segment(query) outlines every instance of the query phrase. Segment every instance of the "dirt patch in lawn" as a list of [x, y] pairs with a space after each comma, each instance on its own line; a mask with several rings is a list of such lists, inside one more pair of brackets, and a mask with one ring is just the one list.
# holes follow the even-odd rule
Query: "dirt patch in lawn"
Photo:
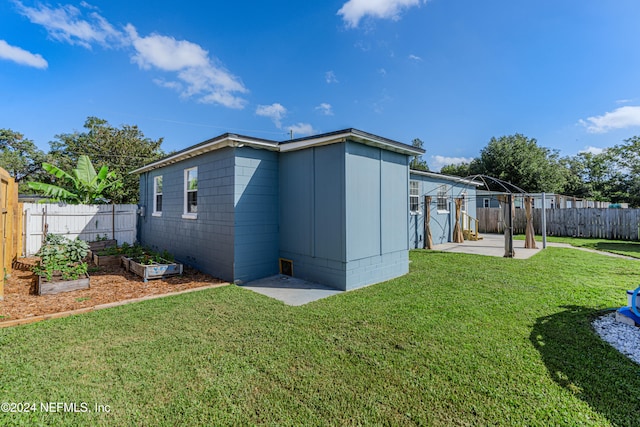
[[32, 318], [39, 316], [89, 308], [100, 305], [153, 296], [168, 294], [198, 288], [225, 284], [225, 282], [185, 266], [183, 275], [143, 282], [142, 278], [119, 267], [100, 267], [90, 266], [90, 289], [40, 296], [36, 294], [36, 285], [37, 277], [29, 269], [37, 263], [37, 258], [22, 258], [15, 263], [13, 273], [6, 281], [4, 292], [4, 300], [0, 302], [0, 326], [4, 322]]

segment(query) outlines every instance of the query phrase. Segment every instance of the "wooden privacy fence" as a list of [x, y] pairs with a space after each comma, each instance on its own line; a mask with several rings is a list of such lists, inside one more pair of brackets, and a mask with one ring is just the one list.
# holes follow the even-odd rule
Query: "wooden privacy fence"
[[86, 241], [94, 241], [100, 238], [117, 239], [119, 244], [125, 242], [132, 244], [136, 238], [137, 205], [133, 204], [119, 205], [74, 205], [31, 203], [24, 203], [23, 234], [24, 246], [21, 250], [25, 256], [32, 256], [40, 249], [45, 232], [63, 235], [72, 239], [79, 238]]
[[[568, 208], [566, 209], [546, 209], [546, 221], [547, 235], [569, 237], [601, 238], [615, 240], [639, 240], [640, 214], [640, 209], [581, 208]], [[477, 214], [480, 232], [489, 233], [504, 233], [504, 224], [500, 208], [477, 208]], [[517, 209], [514, 221], [514, 234], [524, 234], [526, 225], [525, 209]], [[541, 219], [542, 209], [537, 208], [532, 210], [535, 235], [542, 235]]]
[[19, 255], [21, 247], [21, 220], [22, 218], [20, 204], [18, 201], [18, 186], [6, 170], [0, 168], [0, 235], [1, 239], [0, 248], [0, 262], [3, 268], [3, 275], [0, 281], [0, 301], [4, 296], [4, 286], [5, 278], [11, 274], [13, 263]]

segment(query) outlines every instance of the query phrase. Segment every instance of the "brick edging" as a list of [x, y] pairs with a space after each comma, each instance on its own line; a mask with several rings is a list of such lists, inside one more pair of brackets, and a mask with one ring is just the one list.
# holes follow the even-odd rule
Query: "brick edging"
[[133, 303], [173, 296], [204, 290], [216, 288], [229, 285], [229, 282], [211, 285], [163, 294], [157, 294], [125, 300], [108, 303], [67, 311], [40, 315], [26, 318], [11, 320], [0, 322], [0, 329], [9, 327], [22, 325], [47, 320], [67, 317], [73, 315], [82, 314], [94, 311], [121, 306]]

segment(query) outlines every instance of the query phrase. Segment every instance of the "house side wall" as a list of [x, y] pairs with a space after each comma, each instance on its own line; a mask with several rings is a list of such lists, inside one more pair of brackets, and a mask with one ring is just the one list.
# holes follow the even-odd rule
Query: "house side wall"
[[278, 273], [279, 237], [278, 157], [276, 152], [243, 147], [236, 149], [235, 164], [234, 200], [235, 213], [234, 218], [235, 231], [234, 252], [235, 256], [234, 273], [234, 281], [241, 283]]
[[407, 211], [408, 189], [408, 160], [407, 156], [353, 142], [347, 142], [346, 159], [345, 196], [346, 204], [346, 289], [351, 289], [387, 280], [408, 273]]
[[[454, 199], [461, 197], [462, 192], [466, 192], [467, 212], [472, 217], [477, 218], [476, 211], [477, 200], [475, 187], [447, 180], [411, 174], [410, 181], [419, 181], [419, 203], [420, 209], [418, 213], [410, 213], [409, 222], [409, 243], [411, 248], [423, 248], [424, 242], [424, 195], [431, 196], [430, 213], [431, 217], [430, 226], [433, 244], [440, 244], [452, 241], [452, 235], [455, 222], [455, 210]], [[447, 210], [438, 210], [437, 205], [437, 197], [439, 189], [446, 189], [447, 199]], [[471, 228], [475, 230], [475, 226], [473, 223]]]
[[[234, 245], [234, 179], [235, 157], [233, 148], [224, 148], [142, 174], [140, 178], [140, 204], [145, 207], [145, 216], [139, 219], [139, 242], [156, 250], [166, 250], [173, 254], [177, 260], [221, 279], [229, 281], [233, 281]], [[197, 219], [182, 219], [184, 201], [184, 169], [198, 166], [198, 210]], [[154, 177], [163, 175], [163, 208], [160, 216], [153, 216]]]
[[340, 143], [297, 151], [281, 153], [279, 165], [280, 177], [279, 187], [280, 191], [280, 257], [293, 261], [293, 276], [325, 284], [340, 289], [345, 289], [345, 231], [344, 208], [344, 181], [345, 143]]

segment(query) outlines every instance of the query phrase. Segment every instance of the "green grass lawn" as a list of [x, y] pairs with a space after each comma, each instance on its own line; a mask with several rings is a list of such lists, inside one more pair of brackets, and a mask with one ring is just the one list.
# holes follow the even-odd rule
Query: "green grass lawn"
[[[640, 242], [630, 241], [611, 240], [590, 238], [556, 237], [554, 236], [548, 236], [546, 241], [554, 243], [565, 243], [573, 246], [586, 248], [608, 252], [636, 258], [640, 258]], [[515, 239], [522, 240], [526, 239], [524, 235], [513, 236]], [[541, 243], [542, 237], [540, 236], [536, 236], [536, 241]]]
[[[238, 287], [232, 286], [139, 303], [68, 318], [0, 330], [0, 402], [86, 402], [90, 413], [0, 413], [0, 425], [344, 425], [541, 425], [638, 425], [640, 414], [640, 367], [597, 338], [589, 323], [600, 311], [625, 304], [625, 291], [640, 283], [640, 264], [633, 260], [616, 259], [569, 249], [550, 248], [527, 260], [519, 260], [413, 250], [410, 274], [401, 278], [294, 308]], [[94, 413], [95, 405], [108, 406], [109, 412]]]

